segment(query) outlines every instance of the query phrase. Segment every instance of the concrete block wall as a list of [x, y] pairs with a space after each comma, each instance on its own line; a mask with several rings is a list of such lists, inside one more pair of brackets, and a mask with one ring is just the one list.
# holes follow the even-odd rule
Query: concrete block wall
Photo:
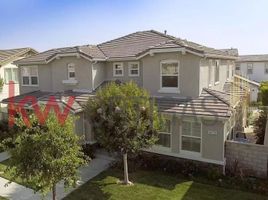
[[242, 143], [231, 141], [226, 141], [225, 145], [225, 149], [226, 167], [232, 167], [237, 160], [239, 167], [243, 168], [242, 169], [251, 171], [256, 177], [265, 178], [267, 178], [267, 174], [268, 152], [268, 147], [263, 145], [251, 144]]

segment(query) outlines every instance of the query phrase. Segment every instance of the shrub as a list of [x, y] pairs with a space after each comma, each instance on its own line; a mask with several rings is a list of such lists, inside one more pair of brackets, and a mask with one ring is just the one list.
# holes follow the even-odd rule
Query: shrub
[[92, 159], [96, 158], [95, 157], [95, 153], [97, 148], [97, 144], [86, 144], [82, 145], [82, 150], [85, 155]]
[[263, 145], [264, 143], [265, 132], [267, 119], [267, 115], [268, 113], [266, 109], [265, 109], [261, 111], [259, 117], [253, 122], [254, 126], [254, 131], [256, 140], [256, 144], [260, 144]]
[[268, 81], [264, 82], [262, 82], [260, 86], [260, 90], [261, 96], [260, 94], [261, 98], [262, 104], [264, 106], [268, 106]]

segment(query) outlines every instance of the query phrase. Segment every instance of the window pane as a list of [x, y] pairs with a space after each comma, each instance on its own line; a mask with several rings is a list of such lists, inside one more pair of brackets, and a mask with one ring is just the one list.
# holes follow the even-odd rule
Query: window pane
[[18, 83], [18, 69], [13, 68], [15, 69], [13, 69], [12, 77], [14, 82], [17, 83]]
[[30, 80], [29, 77], [23, 77], [23, 85], [29, 85], [30, 84]]
[[182, 135], [189, 135], [190, 137], [191, 133], [191, 123], [189, 122], [182, 122]]
[[132, 68], [131, 73], [133, 75], [138, 75], [138, 70], [133, 70]]
[[31, 70], [31, 76], [38, 76], [38, 69], [36, 67], [32, 67]]
[[31, 72], [30, 68], [26, 67], [23, 67], [22, 70], [22, 76], [30, 76]]
[[171, 147], [170, 142], [170, 134], [161, 134], [160, 132], [159, 137], [159, 139], [156, 144], [159, 145], [170, 148]]
[[9, 81], [12, 81], [12, 74], [10, 73], [12, 73], [10, 68], [8, 69], [3, 70], [5, 71], [5, 83], [9, 83]]
[[178, 77], [176, 76], [162, 76], [162, 87], [178, 87]]
[[75, 72], [69, 72], [69, 78], [75, 78]]
[[38, 78], [36, 77], [31, 77], [31, 84], [34, 85], [38, 85]]
[[122, 70], [115, 70], [115, 74], [118, 75], [122, 75]]
[[171, 120], [167, 119], [166, 119], [165, 120], [162, 127], [161, 128], [160, 132], [171, 133]]
[[192, 136], [201, 137], [201, 124], [199, 123], [192, 123]]
[[201, 139], [194, 138], [182, 136], [182, 150], [197, 152], [200, 152], [201, 147], [200, 142], [201, 144]]
[[178, 63], [163, 63], [162, 66], [162, 75], [177, 75], [178, 73]]

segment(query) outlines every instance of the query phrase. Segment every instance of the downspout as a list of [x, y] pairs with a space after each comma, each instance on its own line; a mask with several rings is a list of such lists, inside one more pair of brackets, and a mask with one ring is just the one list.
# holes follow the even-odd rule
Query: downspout
[[92, 91], [96, 90], [95, 89], [95, 85], [94, 83], [93, 70], [94, 72], [93, 68], [94, 70], [94, 65], [97, 64], [98, 61], [94, 61], [94, 63], [93, 61], [91, 67], [92, 81]]

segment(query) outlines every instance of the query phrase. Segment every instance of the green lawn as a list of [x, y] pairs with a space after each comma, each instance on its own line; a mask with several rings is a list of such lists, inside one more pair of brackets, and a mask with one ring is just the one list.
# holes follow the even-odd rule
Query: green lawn
[[0, 200], [6, 200], [8, 199], [0, 196]]
[[[11, 180], [11, 177], [10, 172], [5, 172], [6, 169], [9, 164], [9, 159], [5, 160], [1, 162], [0, 163], [0, 177], [2, 177], [8, 180]], [[23, 185], [29, 188], [31, 188], [35, 187], [30, 184], [26, 184], [22, 182], [21, 178], [17, 177], [19, 178], [17, 178], [13, 181], [19, 184]], [[1, 197], [0, 199], [1, 200]]]
[[122, 175], [121, 171], [111, 169], [104, 172], [93, 179], [72, 192], [64, 200], [103, 200], [107, 199], [112, 200], [167, 200], [218, 200], [268, 200], [268, 197], [258, 195], [254, 194], [235, 190], [231, 190], [195, 182], [187, 180], [179, 179], [178, 178], [160, 173], [144, 171], [135, 172], [130, 174], [130, 178], [133, 182], [135, 186], [125, 186], [119, 183], [119, 180], [122, 179]]

